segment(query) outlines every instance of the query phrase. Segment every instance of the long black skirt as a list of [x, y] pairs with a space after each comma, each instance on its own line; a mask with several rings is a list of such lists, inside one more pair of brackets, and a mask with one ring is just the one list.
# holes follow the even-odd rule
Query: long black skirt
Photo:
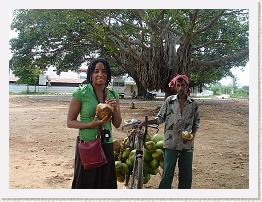
[[80, 140], [78, 135], [76, 142], [75, 158], [74, 173], [74, 178], [72, 184], [72, 189], [117, 189], [117, 182], [115, 168], [115, 163], [113, 149], [113, 145], [112, 143], [102, 144], [102, 147], [105, 153], [108, 163], [101, 167], [88, 170], [84, 170], [84, 168], [81, 162], [78, 148], [77, 146]]

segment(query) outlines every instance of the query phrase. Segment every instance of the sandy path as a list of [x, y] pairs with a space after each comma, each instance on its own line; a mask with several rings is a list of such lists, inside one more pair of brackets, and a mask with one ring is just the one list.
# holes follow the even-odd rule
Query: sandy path
[[[70, 129], [66, 127], [66, 120], [67, 110], [70, 98], [69, 96], [20, 96], [10, 95], [10, 129], [9, 133], [10, 145], [10, 188], [70, 188], [73, 174], [73, 167], [75, 143], [75, 138], [78, 133], [76, 129]], [[201, 127], [198, 132], [196, 137], [193, 167], [193, 183], [192, 188], [199, 189], [247, 189], [249, 184], [248, 173], [248, 160], [249, 156], [248, 151], [248, 100], [198, 100], [201, 117]], [[130, 107], [131, 100], [121, 100], [121, 108], [123, 119], [136, 118], [142, 119], [146, 113], [151, 119], [157, 112], [156, 108], [162, 105], [162, 100], [158, 101], [139, 101], [135, 100], [136, 109], [131, 110]], [[161, 177], [157, 175], [152, 177], [148, 184], [144, 188], [157, 188]], [[118, 129], [114, 129], [113, 133], [114, 139], [122, 139], [126, 136]], [[177, 171], [173, 183], [173, 187], [177, 188]], [[161, 125], [160, 132], [163, 132], [163, 125]], [[121, 183], [118, 188], [122, 188]]]

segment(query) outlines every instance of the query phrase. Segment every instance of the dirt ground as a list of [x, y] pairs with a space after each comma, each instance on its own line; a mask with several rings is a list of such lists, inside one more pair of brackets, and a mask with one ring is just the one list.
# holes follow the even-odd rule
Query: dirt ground
[[[77, 129], [69, 129], [66, 125], [66, 119], [68, 107], [71, 97], [59, 95], [47, 96], [38, 96], [10, 95], [9, 114], [10, 112], [9, 139], [9, 162], [9, 173], [10, 189], [27, 188], [70, 189], [73, 175], [73, 168], [75, 144], [75, 139], [78, 133]], [[195, 147], [193, 165], [193, 189], [249, 189], [249, 172], [248, 168], [249, 156], [248, 127], [248, 100], [222, 100], [196, 99], [199, 105], [201, 120], [201, 125], [195, 140]], [[157, 107], [161, 106], [163, 100], [151, 101], [142, 101], [125, 99], [121, 101], [121, 110], [123, 119], [126, 120], [131, 118], [142, 119], [147, 114], [151, 119], [157, 114]], [[160, 180], [160, 174], [152, 177], [144, 187], [153, 189], [158, 187]], [[113, 129], [113, 135], [114, 139], [122, 139], [127, 136], [119, 129]], [[172, 188], [177, 189], [177, 178], [178, 174], [176, 170]], [[129, 109], [133, 100], [137, 109]], [[164, 123], [160, 128], [160, 133], [163, 133]], [[119, 183], [119, 189], [124, 187]]]

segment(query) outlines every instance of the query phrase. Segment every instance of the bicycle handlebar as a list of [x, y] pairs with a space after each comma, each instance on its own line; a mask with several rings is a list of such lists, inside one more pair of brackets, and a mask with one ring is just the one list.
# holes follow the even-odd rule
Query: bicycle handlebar
[[154, 125], [150, 124], [142, 125], [142, 121], [134, 119], [129, 119], [131, 120], [125, 121], [126, 124], [122, 126], [122, 132], [124, 128], [128, 126], [134, 126], [143, 127], [143, 125], [146, 129], [146, 127], [150, 128], [159, 129], [159, 125], [157, 124], [152, 124]]

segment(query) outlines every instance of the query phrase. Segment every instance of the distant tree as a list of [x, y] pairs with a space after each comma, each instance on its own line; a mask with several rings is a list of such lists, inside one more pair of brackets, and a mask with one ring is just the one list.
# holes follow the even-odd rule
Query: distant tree
[[27, 89], [26, 92], [29, 93], [29, 85], [34, 85], [35, 87], [34, 93], [35, 91], [36, 93], [36, 84], [37, 86], [39, 79], [39, 75], [43, 72], [39, 69], [33, 68], [29, 66], [24, 67], [15, 69], [13, 73], [20, 78], [17, 81], [18, 84], [25, 84], [27, 85]]
[[247, 85], [241, 87], [241, 88], [243, 92], [243, 94], [246, 94], [244, 95], [249, 96], [249, 86], [245, 86]]
[[212, 85], [211, 84], [210, 90], [214, 92], [214, 95], [220, 95], [221, 93], [221, 91], [222, 85], [218, 82], [216, 83]]
[[223, 94], [228, 94], [228, 95], [232, 94], [233, 90], [233, 86], [231, 85], [222, 85], [221, 88]]
[[236, 76], [232, 76], [233, 80], [233, 95], [238, 88], [238, 78]]

